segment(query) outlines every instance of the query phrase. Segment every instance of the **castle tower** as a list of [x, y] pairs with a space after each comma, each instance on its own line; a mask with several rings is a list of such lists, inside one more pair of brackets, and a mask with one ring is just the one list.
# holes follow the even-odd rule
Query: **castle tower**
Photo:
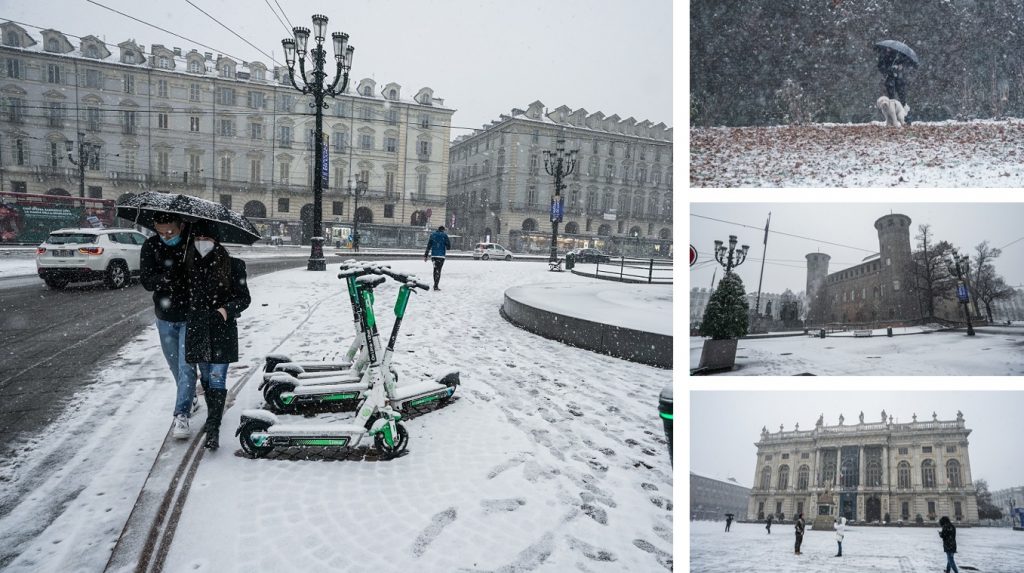
[[911, 220], [908, 216], [900, 214], [890, 214], [879, 218], [874, 224], [878, 233], [881, 268], [880, 279], [883, 290], [882, 318], [899, 320], [914, 319], [919, 317], [920, 312], [911, 290], [913, 282], [911, 273], [912, 251], [910, 240], [910, 230]]
[[810, 253], [806, 255], [807, 263], [807, 276], [806, 293], [808, 304], [807, 318], [809, 322], [820, 322], [824, 320], [822, 313], [822, 306], [818, 304], [818, 298], [821, 288], [825, 283], [828, 273], [828, 268], [830, 259], [830, 255], [822, 253]]

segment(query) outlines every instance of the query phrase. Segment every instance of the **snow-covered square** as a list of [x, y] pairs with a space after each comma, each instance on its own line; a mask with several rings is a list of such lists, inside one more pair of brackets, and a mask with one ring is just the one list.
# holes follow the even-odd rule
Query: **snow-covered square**
[[[729, 532], [724, 532], [724, 521], [691, 521], [690, 526], [690, 571], [697, 573], [733, 573], [741, 571], [756, 571], [760, 573], [870, 573], [930, 573], [944, 570], [946, 559], [937, 527], [895, 527], [847, 526], [844, 536], [842, 557], [836, 557], [837, 545], [834, 531], [814, 531], [808, 526], [799, 555], [794, 554], [794, 525], [790, 522], [774, 524], [769, 536], [763, 523], [733, 523]], [[1020, 571], [1024, 558], [1024, 532], [1001, 528], [962, 528], [957, 529], [957, 547], [956, 562], [961, 571], [978, 571], [988, 573], [1009, 573]]]
[[[396, 348], [395, 365], [403, 379], [422, 379], [460, 369], [462, 382], [451, 404], [407, 420], [410, 438], [407, 454], [386, 462], [363, 450], [341, 454], [313, 448], [255, 460], [241, 454], [234, 434], [241, 410], [261, 407], [263, 398], [257, 387], [264, 355], [276, 351], [311, 360], [331, 360], [343, 353], [352, 335], [351, 311], [333, 260], [324, 274], [292, 269], [251, 279], [252, 304], [239, 321], [241, 360], [229, 370], [229, 384], [249, 379], [225, 415], [219, 451], [202, 455], [164, 563], [164, 571], [609, 571], [658, 571], [672, 568], [673, 478], [663, 429], [658, 414], [658, 393], [672, 379], [672, 372], [582, 350], [530, 334], [503, 320], [499, 313], [505, 289], [519, 285], [554, 283], [587, 285], [594, 280], [566, 273], [548, 273], [546, 263], [451, 260], [445, 265], [440, 291], [413, 294]], [[0, 519], [7, 571], [102, 571], [169, 428], [175, 389], [152, 326], [123, 349], [116, 363], [76, 398], [76, 407], [0, 468], [0, 499], [12, 505]], [[397, 286], [391, 281], [377, 288], [375, 309], [384, 338], [390, 332]], [[395, 260], [392, 268], [428, 278], [431, 264], [418, 260]], [[317, 417], [281, 416], [294, 423], [326, 423], [352, 416], [349, 412], [318, 413]]]

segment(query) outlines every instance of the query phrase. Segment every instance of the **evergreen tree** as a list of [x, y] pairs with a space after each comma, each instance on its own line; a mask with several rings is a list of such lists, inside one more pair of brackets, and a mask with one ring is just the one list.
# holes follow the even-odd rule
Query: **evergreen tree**
[[729, 272], [721, 279], [715, 291], [711, 296], [707, 305], [700, 329], [701, 336], [707, 336], [717, 340], [736, 338], [743, 336], [748, 332], [749, 321], [748, 317], [749, 305], [742, 280], [734, 273]]
[[976, 479], [975, 483], [977, 494], [977, 501], [979, 516], [980, 519], [992, 519], [997, 520], [1002, 518], [1002, 513], [1001, 509], [992, 503], [992, 496], [988, 488], [987, 480], [981, 479]]

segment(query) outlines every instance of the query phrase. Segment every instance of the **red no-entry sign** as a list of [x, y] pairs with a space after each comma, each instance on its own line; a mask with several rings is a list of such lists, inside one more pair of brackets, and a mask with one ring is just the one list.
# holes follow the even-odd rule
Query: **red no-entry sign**
[[693, 266], [697, 260], [698, 255], [697, 251], [693, 245], [690, 245], [690, 257], [689, 255], [690, 261], [690, 266]]

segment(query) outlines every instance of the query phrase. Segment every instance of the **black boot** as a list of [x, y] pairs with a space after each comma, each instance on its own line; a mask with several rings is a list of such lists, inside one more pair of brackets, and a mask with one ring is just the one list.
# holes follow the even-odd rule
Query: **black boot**
[[204, 428], [206, 436], [204, 447], [211, 450], [215, 450], [219, 448], [219, 431], [224, 408], [227, 394], [227, 389], [210, 388], [206, 388], [205, 395], [208, 413]]

